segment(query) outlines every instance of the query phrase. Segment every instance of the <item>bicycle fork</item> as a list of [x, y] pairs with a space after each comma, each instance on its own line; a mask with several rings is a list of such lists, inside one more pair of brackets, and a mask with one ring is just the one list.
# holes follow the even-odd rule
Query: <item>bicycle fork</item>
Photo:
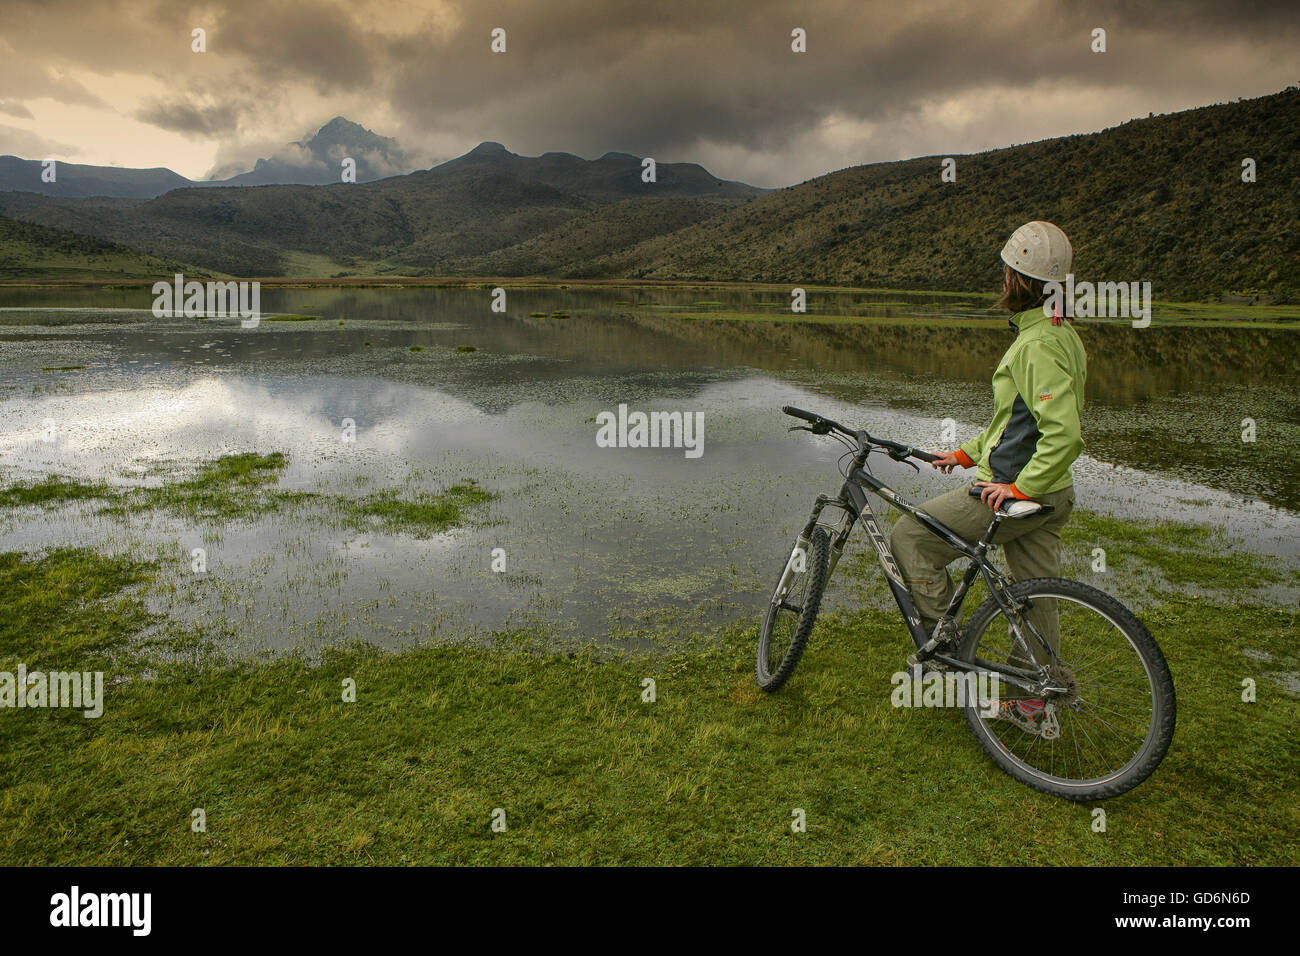
[[818, 525], [822, 512], [827, 505], [839, 508], [845, 512], [846, 520], [838, 531], [828, 528], [832, 533], [826, 579], [829, 580], [844, 552], [855, 518], [841, 498], [835, 498], [822, 494], [817, 497], [811, 516], [798, 537], [773, 596], [773, 604], [782, 603], [796, 574], [802, 573], [807, 569], [808, 551], [813, 533]]
[[855, 516], [842, 497], [831, 497], [820, 493], [816, 499], [813, 511], [803, 533], [809, 536], [817, 525], [823, 509], [828, 505], [840, 509], [844, 514], [838, 532], [828, 526], [827, 530], [832, 532], [827, 574], [828, 581], [844, 552], [848, 538], [855, 521]]
[[772, 604], [780, 606], [783, 602], [795, 575], [806, 571], [807, 550], [811, 542], [810, 536], [801, 533], [788, 559], [777, 587], [773, 593]]

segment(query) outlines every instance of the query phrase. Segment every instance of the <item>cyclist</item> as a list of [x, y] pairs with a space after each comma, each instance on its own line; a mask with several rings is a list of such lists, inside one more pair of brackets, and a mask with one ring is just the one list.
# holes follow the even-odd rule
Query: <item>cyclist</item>
[[[996, 540], [1003, 548], [1011, 574], [1017, 579], [1060, 576], [1060, 533], [1075, 503], [1071, 466], [1082, 450], [1080, 418], [1084, 403], [1086, 354], [1073, 325], [1058, 314], [1045, 315], [1045, 282], [1064, 282], [1072, 263], [1072, 249], [1064, 232], [1051, 222], [1032, 221], [1017, 229], [1003, 248], [1004, 282], [996, 307], [1008, 309], [1017, 336], [997, 366], [992, 379], [995, 411], [987, 429], [953, 451], [932, 453], [939, 457], [931, 466], [947, 474], [958, 466], [976, 469], [979, 500], [962, 487], [926, 502], [922, 509], [973, 543], [987, 528], [991, 511], [1009, 499], [1031, 499], [1055, 507], [1051, 514], [1002, 522]], [[929, 634], [933, 631], [953, 595], [953, 581], [945, 568], [958, 554], [909, 515], [903, 515], [890, 534], [893, 554]], [[1004, 702], [1001, 715], [1033, 731], [1042, 716], [1042, 701]], [[1060, 648], [1056, 609], [1040, 602], [1029, 618], [1055, 650]]]

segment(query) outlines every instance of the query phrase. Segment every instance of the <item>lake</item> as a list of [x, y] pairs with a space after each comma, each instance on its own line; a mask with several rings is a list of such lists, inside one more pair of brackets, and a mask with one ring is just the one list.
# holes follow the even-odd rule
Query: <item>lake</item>
[[[320, 316], [241, 329], [237, 320], [154, 318], [147, 290], [0, 289], [0, 476], [6, 484], [56, 474], [126, 486], [154, 484], [225, 453], [282, 451], [289, 459], [278, 486], [336, 500], [384, 491], [433, 492], [470, 477], [498, 496], [464, 527], [428, 537], [347, 525], [326, 504], [294, 506], [223, 523], [192, 522], [164, 513], [105, 516], [93, 502], [0, 511], [0, 552], [72, 545], [158, 558], [165, 570], [148, 596], [153, 609], [203, 628], [215, 650], [240, 657], [360, 639], [388, 647], [537, 626], [556, 640], [631, 643], [756, 615], [816, 492], [838, 489], [839, 445], [788, 429], [781, 405], [794, 404], [923, 448], [943, 447], [946, 419], [962, 441], [983, 427], [992, 407], [988, 378], [1013, 333], [973, 297], [898, 293], [810, 294], [808, 317], [790, 316], [788, 295], [777, 291], [574, 287], [509, 291], [506, 314], [493, 313], [489, 289], [262, 289], [262, 312]], [[1220, 528], [1224, 547], [1244, 546], [1292, 569], [1300, 552], [1300, 387], [1300, 331], [1276, 328], [1079, 324], [1089, 357], [1084, 456], [1075, 467], [1080, 507], [1122, 517], [1177, 520]], [[702, 414], [703, 454], [690, 458], [682, 448], [598, 448], [597, 417], [622, 405], [633, 411]], [[911, 497], [938, 494], [958, 481], [882, 460], [873, 467]], [[207, 550], [207, 574], [190, 573], [193, 548]], [[1117, 582], [1111, 591], [1141, 600], [1136, 582]], [[1294, 602], [1295, 586], [1284, 582], [1269, 593]], [[772, 315], [772, 321], [724, 319], [728, 313]], [[1069, 554], [1067, 572], [1086, 566], [1086, 554]], [[1246, 418], [1254, 422], [1254, 441], [1242, 441]]]

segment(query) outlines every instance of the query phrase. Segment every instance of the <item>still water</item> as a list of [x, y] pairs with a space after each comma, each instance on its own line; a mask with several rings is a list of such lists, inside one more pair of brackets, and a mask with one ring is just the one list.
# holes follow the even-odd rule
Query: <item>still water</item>
[[[281, 451], [290, 459], [278, 487], [314, 492], [317, 502], [216, 525], [154, 513], [108, 518], [92, 502], [0, 513], [0, 552], [76, 544], [158, 558], [164, 569], [147, 600], [174, 620], [198, 623], [219, 651], [240, 655], [359, 639], [389, 647], [539, 624], [558, 639], [628, 640], [754, 616], [816, 492], [837, 489], [838, 444], [788, 431], [781, 405], [795, 404], [924, 448], [942, 446], [945, 419], [955, 423], [959, 442], [980, 429], [992, 409], [988, 377], [1013, 333], [975, 301], [926, 295], [813, 295], [809, 311], [827, 317], [865, 314], [881, 321], [791, 322], [787, 298], [775, 292], [614, 289], [511, 291], [506, 314], [492, 313], [489, 290], [262, 290], [262, 312], [319, 315], [311, 322], [268, 322], [247, 331], [235, 320], [156, 319], [146, 291], [0, 290], [0, 478], [5, 484], [56, 474], [123, 485], [149, 484], [225, 453]], [[1125, 517], [1181, 520], [1219, 528], [1223, 547], [1245, 547], [1293, 568], [1300, 548], [1300, 479], [1293, 450], [1300, 444], [1300, 334], [1286, 329], [1079, 325], [1090, 358], [1084, 456], [1075, 468], [1080, 507]], [[467, 477], [499, 496], [461, 528], [429, 537], [347, 526], [327, 503], [386, 490], [435, 492]], [[622, 404], [633, 410], [703, 413], [703, 455], [689, 458], [680, 448], [598, 448], [596, 417]], [[874, 467], [908, 495], [925, 498], [958, 482], [885, 461]], [[777, 322], [708, 319], [720, 309], [773, 315]], [[198, 546], [209, 555], [206, 575], [190, 574], [189, 555]], [[504, 573], [492, 571], [494, 549], [506, 559]], [[1069, 571], [1087, 555], [1066, 555]], [[1242, 441], [1247, 418], [1256, 440]]]

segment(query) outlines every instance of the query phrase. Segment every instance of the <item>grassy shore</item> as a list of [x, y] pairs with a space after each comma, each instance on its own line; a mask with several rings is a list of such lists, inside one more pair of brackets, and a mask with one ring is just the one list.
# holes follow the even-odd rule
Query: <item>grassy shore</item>
[[[701, 290], [718, 289], [772, 291], [788, 292], [795, 284], [810, 292], [855, 293], [901, 293], [963, 298], [980, 297], [995, 298], [994, 294], [920, 289], [892, 289], [836, 286], [804, 283], [774, 283], [729, 281], [547, 278], [543, 277], [378, 276], [323, 277], [244, 277], [269, 288], [418, 288], [489, 289], [502, 285], [509, 289], [592, 289]], [[0, 288], [149, 288], [157, 279], [129, 278], [122, 279], [96, 278], [44, 279], [0, 279]]]
[[[710, 322], [757, 322], [794, 324], [912, 326], [920, 324], [937, 327], [962, 328], [1005, 327], [1006, 314], [991, 314], [987, 317], [971, 316], [952, 317], [942, 316], [841, 315], [811, 312], [795, 314], [787, 311], [754, 313], [720, 310], [699, 311], [655, 310], [654, 314], [661, 318]], [[1222, 318], [1217, 311], [1206, 311], [1206, 318], [1197, 318], [1193, 306], [1184, 304], [1165, 312], [1166, 305], [1157, 303], [1153, 307], [1151, 326], [1194, 326], [1202, 328], [1254, 327], [1291, 330], [1300, 329], [1300, 318], [1284, 317], [1300, 315], [1300, 308], [1282, 312], [1282, 307], [1254, 307], [1261, 310], [1258, 315], [1253, 311], [1240, 318]], [[1130, 325], [1131, 320], [1099, 319], [1078, 320], [1081, 325], [1098, 324]]]
[[[635, 655], [605, 646], [558, 652], [543, 632], [484, 634], [481, 646], [435, 645], [391, 654], [358, 644], [311, 660], [293, 653], [258, 665], [179, 664], [153, 660], [135, 642], [156, 621], [140, 595], [156, 569], [151, 563], [79, 549], [0, 555], [0, 588], [8, 599], [0, 630], [0, 668], [104, 670], [107, 687], [101, 719], [61, 710], [0, 709], [0, 864], [781, 864], [1297, 864], [1300, 699], [1286, 689], [1296, 670], [1300, 626], [1295, 609], [1243, 603], [1232, 597], [1233, 582], [1280, 576], [1251, 557], [1215, 548], [1211, 532], [1170, 523], [1141, 525], [1080, 513], [1065, 547], [1102, 543], [1110, 554], [1111, 574], [1163, 580], [1143, 616], [1168, 656], [1180, 700], [1175, 745], [1153, 779], [1105, 805], [1106, 831], [1094, 832], [1092, 810], [1030, 791], [992, 767], [955, 711], [892, 708], [890, 676], [902, 668], [907, 642], [897, 617], [866, 609], [823, 617], [793, 682], [774, 697], [759, 692], [752, 678], [753, 621]], [[223, 458], [148, 498], [110, 499], [110, 506], [229, 516], [235, 501], [264, 499], [283, 460], [271, 455]], [[443, 504], [474, 505], [485, 492], [467, 483], [447, 490], [448, 502], [373, 500], [373, 516], [405, 526], [458, 520]], [[21, 508], [113, 492], [64, 483], [7, 488], [4, 507]], [[840, 566], [835, 587], [879, 587], [879, 572], [863, 555]], [[1257, 683], [1257, 702], [1241, 700], [1245, 677]], [[806, 812], [807, 832], [791, 832], [794, 810]], [[491, 828], [496, 810], [504, 811], [505, 831]]]
[[[463, 289], [486, 290], [501, 287], [514, 291], [610, 291], [675, 292], [744, 291], [787, 294], [796, 284], [814, 298], [807, 313], [791, 314], [786, 303], [754, 303], [766, 311], [733, 310], [720, 302], [702, 302], [697, 310], [654, 307], [655, 313], [666, 317], [732, 321], [893, 324], [922, 322], [943, 325], [978, 325], [985, 321], [977, 317], [839, 315], [818, 313], [815, 296], [859, 295], [927, 297], [941, 302], [954, 299], [957, 306], [991, 307], [996, 296], [993, 292], [829, 286], [817, 284], [606, 279], [555, 279], [540, 277], [356, 276], [335, 278], [271, 277], [256, 279], [266, 289]], [[1260, 324], [1272, 328], [1300, 328], [1300, 306], [1213, 301], [1197, 302], [1157, 301], [1152, 303], [1152, 324], [1212, 327]], [[0, 288], [74, 288], [126, 290], [151, 287], [153, 279], [0, 279]], [[910, 301], [882, 301], [867, 304], [867, 308], [906, 308], [916, 304]], [[274, 322], [305, 322], [319, 317], [308, 315], [283, 315], [266, 318]], [[1131, 320], [1088, 319], [1084, 322], [1111, 322], [1128, 325]], [[618, 307], [645, 308], [620, 300]], [[567, 313], [555, 313], [553, 317], [567, 317]], [[1000, 316], [991, 316], [990, 321], [1000, 321]]]

